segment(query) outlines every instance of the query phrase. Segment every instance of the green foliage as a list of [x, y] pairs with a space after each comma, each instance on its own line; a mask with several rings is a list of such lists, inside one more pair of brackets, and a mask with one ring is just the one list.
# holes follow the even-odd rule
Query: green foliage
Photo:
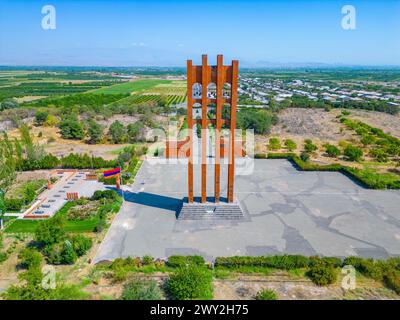
[[42, 246], [46, 246], [51, 245], [58, 243], [63, 240], [65, 236], [65, 232], [64, 228], [65, 224], [63, 217], [57, 215], [51, 219], [45, 220], [39, 224], [35, 232], [35, 240], [41, 244]]
[[301, 152], [300, 157], [300, 159], [304, 162], [308, 162], [310, 159], [310, 154], [307, 152], [303, 152], [305, 151]]
[[1, 111], [9, 109], [14, 109], [19, 107], [19, 103], [14, 99], [10, 98], [11, 99], [6, 99], [0, 102], [0, 111]]
[[174, 268], [183, 267], [190, 265], [203, 266], [205, 265], [205, 261], [203, 257], [198, 255], [192, 256], [184, 256], [174, 255], [176, 256], [171, 256], [168, 258], [167, 265]]
[[332, 266], [320, 264], [315, 264], [317, 265], [312, 266], [308, 272], [307, 271], [307, 276], [316, 284], [320, 286], [328, 285], [333, 283], [336, 281], [337, 277], [337, 271]]
[[23, 159], [18, 163], [18, 169], [22, 171], [30, 171], [34, 170], [51, 169], [57, 167], [60, 163], [59, 159], [51, 154], [46, 154], [48, 155], [45, 155], [40, 159], [35, 160]]
[[124, 143], [126, 141], [127, 135], [127, 131], [123, 124], [122, 123], [118, 121], [114, 121], [111, 125], [109, 129], [109, 133], [111, 138], [111, 141], [116, 144]]
[[105, 160], [100, 157], [89, 156], [88, 154], [72, 154], [72, 153], [67, 156], [61, 157], [61, 164], [63, 168], [69, 168], [80, 169], [91, 168], [95, 169], [108, 168], [112, 168], [118, 165], [115, 160]]
[[100, 124], [93, 120], [89, 120], [88, 123], [88, 127], [89, 143], [95, 144], [101, 142], [101, 141], [103, 137], [103, 128]]
[[376, 161], [381, 162], [388, 162], [389, 160], [389, 158], [387, 152], [383, 149], [378, 148], [374, 148], [369, 151], [370, 156], [374, 157]]
[[42, 256], [37, 250], [29, 248], [26, 248], [20, 251], [18, 258], [20, 259], [21, 263], [22, 266], [28, 269], [33, 268], [39, 268], [42, 266], [43, 262], [43, 258]]
[[312, 140], [308, 139], [306, 139], [305, 142], [304, 147], [304, 151], [308, 153], [312, 153], [318, 149], [316, 145], [312, 143]]
[[266, 134], [269, 132], [272, 125], [276, 120], [274, 115], [270, 111], [244, 108], [239, 112], [237, 114], [237, 128], [244, 130], [249, 129], [253, 129], [256, 134]]
[[60, 253], [60, 264], [73, 264], [77, 260], [78, 256], [76, 252], [75, 252], [71, 242], [69, 240], [65, 240], [62, 246], [62, 249]]
[[25, 200], [22, 198], [7, 198], [4, 200], [5, 206], [7, 211], [20, 211], [23, 207], [25, 204]]
[[91, 200], [95, 200], [106, 199], [115, 200], [119, 197], [117, 192], [114, 190], [96, 190], [91, 198]]
[[149, 255], [144, 255], [146, 256], [143, 256], [142, 260], [142, 264], [145, 265], [149, 265], [153, 263], [154, 262], [154, 258], [153, 257]]
[[84, 130], [83, 125], [78, 121], [80, 120], [69, 118], [65, 118], [67, 119], [62, 120], [60, 124], [59, 125], [60, 131], [62, 138], [67, 139], [71, 139], [82, 140], [84, 137]]
[[256, 257], [248, 256], [218, 257], [215, 261], [215, 267], [221, 267], [231, 269], [236, 269], [244, 266], [272, 268], [289, 270], [307, 267], [309, 263], [308, 258], [303, 256], [297, 255], [278, 255], [274, 256], [260, 256]]
[[212, 299], [213, 293], [212, 277], [212, 273], [207, 268], [190, 265], [190, 266], [180, 268], [175, 271], [170, 277], [167, 282], [167, 290], [170, 295], [174, 298], [178, 300], [199, 299]]
[[274, 137], [269, 139], [269, 143], [268, 148], [271, 150], [277, 150], [281, 149], [281, 146], [279, 138], [276, 138]]
[[124, 285], [123, 291], [121, 297], [122, 300], [160, 300], [162, 297], [162, 293], [155, 280], [148, 280], [136, 279], [130, 281]]
[[276, 292], [273, 290], [269, 289], [265, 289], [260, 291], [259, 291], [255, 297], [256, 300], [278, 300], [278, 296]]
[[56, 287], [47, 289], [42, 286], [43, 277], [44, 277], [40, 269], [41, 268], [33, 267], [19, 275], [19, 279], [22, 281], [23, 285], [13, 285], [8, 288], [6, 292], [1, 295], [5, 300], [81, 300], [86, 298], [87, 294], [82, 291], [77, 285], [67, 285], [60, 280], [56, 280]]
[[366, 259], [358, 257], [351, 256], [344, 259], [344, 265], [351, 265], [359, 272], [365, 276], [376, 280], [381, 280], [383, 276], [382, 274], [383, 270], [381, 265], [372, 259]]
[[326, 148], [325, 151], [329, 157], [335, 157], [335, 158], [339, 156], [340, 154], [340, 150], [335, 146], [330, 144], [326, 144], [325, 147]]
[[363, 151], [359, 148], [350, 144], [347, 146], [344, 151], [344, 155], [348, 158], [349, 161], [358, 161], [362, 158], [363, 154]]
[[383, 280], [386, 286], [391, 289], [395, 291], [398, 294], [400, 294], [400, 271], [395, 269], [391, 269], [383, 276]]
[[293, 150], [297, 149], [297, 145], [294, 141], [290, 139], [286, 139], [285, 142], [285, 148], [289, 150], [289, 151], [293, 151]]
[[103, 106], [119, 100], [128, 96], [128, 94], [96, 94], [87, 93], [81, 94], [67, 95], [67, 96], [42, 99], [29, 103], [30, 106], [37, 107], [48, 107], [67, 108], [78, 107], [85, 110], [99, 110]]
[[41, 126], [47, 121], [49, 114], [47, 111], [37, 111], [35, 115], [35, 123], [37, 126]]
[[141, 141], [141, 132], [144, 127], [143, 123], [139, 121], [136, 121], [138, 122], [128, 124], [127, 128], [127, 132], [128, 142], [132, 143], [136, 142]]
[[92, 246], [92, 240], [89, 238], [82, 235], [76, 235], [72, 237], [71, 236], [70, 240], [72, 247], [74, 251], [77, 255], [79, 257], [85, 254]]
[[363, 135], [360, 141], [364, 146], [370, 145], [374, 143], [376, 140], [376, 139], [373, 135], [369, 134], [364, 134], [366, 135]]

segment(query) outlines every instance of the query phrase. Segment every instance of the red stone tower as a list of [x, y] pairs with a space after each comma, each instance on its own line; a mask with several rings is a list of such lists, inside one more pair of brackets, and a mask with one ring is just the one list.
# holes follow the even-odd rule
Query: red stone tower
[[[207, 148], [206, 130], [211, 123], [215, 128], [215, 167], [214, 190], [214, 197], [217, 204], [220, 200], [220, 173], [221, 145], [221, 130], [224, 123], [228, 122], [230, 130], [229, 139], [229, 147], [224, 149], [228, 151], [228, 187], [227, 196], [228, 202], [233, 202], [234, 196], [234, 169], [235, 147], [236, 112], [237, 96], [238, 70], [238, 60], [233, 60], [231, 65], [223, 65], [223, 55], [217, 55], [217, 66], [211, 66], [207, 64], [207, 55], [202, 55], [202, 65], [198, 66], [194, 66], [191, 60], [187, 60], [187, 89], [188, 95], [187, 108], [189, 135], [188, 184], [188, 202], [192, 203], [194, 199], [193, 192], [193, 126], [200, 123], [202, 129], [201, 166], [201, 202], [205, 203], [207, 198], [206, 191], [207, 166], [206, 162], [207, 158], [206, 152]], [[222, 119], [222, 109], [225, 104], [230, 104], [229, 119]], [[201, 110], [201, 119], [193, 119], [193, 110], [195, 105], [200, 106]], [[212, 112], [216, 115], [214, 119], [209, 119], [207, 115], [211, 104], [216, 107]]]

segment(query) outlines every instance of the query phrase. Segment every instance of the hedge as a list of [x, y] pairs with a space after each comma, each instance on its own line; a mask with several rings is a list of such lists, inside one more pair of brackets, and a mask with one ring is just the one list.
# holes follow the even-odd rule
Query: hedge
[[167, 266], [175, 268], [182, 267], [189, 265], [194, 265], [201, 266], [205, 264], [205, 261], [203, 257], [198, 255], [192, 256], [185, 256], [176, 255], [168, 257]]
[[249, 267], [262, 267], [280, 269], [289, 270], [308, 267], [310, 262], [310, 259], [304, 256], [296, 255], [277, 255], [275, 256], [242, 256], [224, 257], [220, 257], [216, 258], [215, 263], [215, 267], [223, 267], [229, 269], [233, 269], [242, 267], [246, 266]]

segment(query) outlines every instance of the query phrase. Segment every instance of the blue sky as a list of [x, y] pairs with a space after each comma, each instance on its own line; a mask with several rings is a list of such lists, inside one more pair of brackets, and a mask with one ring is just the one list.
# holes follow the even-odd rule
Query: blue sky
[[[400, 65], [400, 0], [297, 0], [271, 0], [257, 1], [247, 0], [193, 1], [177, 0], [173, 1], [83, 0], [41, 0], [0, 0], [0, 65], [42, 65], [159, 66], [184, 66], [187, 57], [199, 62], [201, 53], [207, 53], [212, 57], [221, 52], [228, 59], [239, 59], [242, 66], [259, 66], [279, 64], [314, 63], [362, 65]], [[341, 26], [341, 7], [347, 4], [354, 5], [357, 13], [356, 30], [344, 30]], [[42, 5], [53, 4], [56, 9], [56, 30], [42, 30]]]

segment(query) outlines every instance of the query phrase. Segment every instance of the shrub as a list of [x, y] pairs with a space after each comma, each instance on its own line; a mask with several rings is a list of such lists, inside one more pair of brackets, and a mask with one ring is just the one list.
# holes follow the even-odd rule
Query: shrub
[[73, 168], [78, 169], [91, 168], [96, 169], [105, 168], [109, 168], [117, 166], [117, 162], [114, 160], [106, 160], [100, 157], [89, 156], [88, 154], [72, 154], [72, 153], [67, 156], [61, 158], [61, 164], [63, 168]]
[[300, 157], [301, 160], [305, 162], [308, 162], [310, 159], [310, 154], [306, 152], [302, 151], [304, 152], [301, 152]]
[[319, 264], [315, 264], [317, 265], [312, 266], [308, 272], [307, 271], [307, 276], [316, 284], [320, 286], [327, 285], [331, 284], [335, 282], [337, 278], [337, 274], [336, 270], [332, 266]]
[[114, 200], [118, 198], [118, 194], [116, 191], [112, 190], [96, 190], [91, 198], [91, 200], [95, 200], [106, 199]]
[[123, 290], [121, 297], [122, 300], [160, 300], [162, 297], [162, 293], [157, 284], [156, 280], [147, 280], [135, 279], [125, 284]]
[[144, 257], [143, 255], [142, 261], [143, 265], [149, 265], [153, 263], [154, 262], [154, 258], [153, 257], [149, 255], [145, 255]]
[[363, 155], [363, 153], [361, 149], [350, 144], [345, 148], [344, 153], [344, 154], [348, 159], [350, 161], [359, 161]]
[[373, 157], [379, 162], [388, 162], [389, 160], [387, 152], [385, 150], [377, 148], [375, 148], [370, 150], [369, 154]]
[[19, 211], [23, 208], [24, 204], [24, 199], [20, 198], [6, 198], [4, 199], [6, 210], [13, 211]]
[[385, 285], [389, 288], [393, 290], [398, 294], [400, 294], [400, 272], [397, 270], [389, 270], [384, 276], [383, 280], [384, 280]]
[[102, 140], [103, 136], [103, 127], [99, 124], [93, 120], [89, 120], [88, 124], [88, 128], [89, 142], [94, 144], [98, 143]]
[[372, 259], [367, 259], [351, 256], [352, 257], [347, 257], [344, 261], [345, 266], [346, 265], [351, 265], [359, 272], [365, 276], [377, 280], [381, 280], [382, 278], [382, 271], [381, 266]]
[[167, 282], [167, 290], [170, 295], [174, 298], [179, 300], [196, 299], [212, 299], [213, 295], [212, 274], [209, 270], [204, 267], [200, 267], [191, 265], [193, 266], [182, 267], [176, 270], [170, 277]]
[[59, 128], [60, 126], [60, 131], [62, 138], [67, 139], [75, 139], [80, 140], [84, 138], [84, 132], [82, 124], [77, 120], [75, 119], [65, 119], [60, 123]]
[[267, 158], [267, 154], [257, 153], [254, 155], [255, 160], [256, 159], [265, 159]]
[[37, 111], [35, 115], [35, 124], [38, 126], [40, 126], [44, 124], [47, 120], [49, 115], [47, 111]]
[[269, 144], [268, 146], [270, 150], [277, 150], [281, 149], [281, 147], [280, 140], [277, 138], [270, 138], [269, 140]]
[[344, 264], [343, 263], [342, 259], [334, 257], [325, 257], [313, 256], [309, 258], [309, 266], [312, 267], [316, 265], [325, 265], [330, 266], [335, 268], [340, 267]]
[[313, 141], [309, 139], [306, 139], [305, 142], [304, 147], [304, 151], [308, 153], [312, 153], [317, 150], [317, 146], [311, 142]]
[[72, 264], [76, 261], [78, 256], [77, 256], [76, 252], [75, 252], [71, 242], [67, 240], [63, 243], [61, 253], [60, 252], [61, 259], [61, 264]]
[[40, 268], [43, 262], [43, 258], [42, 256], [37, 250], [29, 248], [22, 249], [18, 256], [21, 261], [21, 265], [28, 269], [33, 268]]
[[4, 252], [0, 252], [0, 263], [5, 261], [5, 259], [6, 261], [8, 257], [6, 253]]
[[374, 143], [376, 140], [374, 136], [367, 134], [369, 135], [363, 135], [363, 136], [360, 141], [364, 146], [366, 146]]
[[167, 265], [174, 268], [182, 267], [190, 265], [203, 266], [205, 265], [205, 261], [203, 257], [198, 255], [192, 256], [182, 256], [174, 255], [176, 256], [171, 256], [168, 258]]
[[70, 238], [70, 240], [73, 249], [77, 255], [79, 257], [85, 254], [92, 246], [92, 240], [89, 238], [82, 235], [77, 235]]
[[232, 269], [239, 268], [244, 266], [259, 267], [267, 267], [272, 268], [289, 270], [307, 267], [309, 263], [309, 259], [306, 257], [298, 255], [278, 255], [274, 256], [260, 256], [256, 257], [248, 256], [221, 257], [217, 257], [215, 261], [215, 267], [223, 267]]
[[324, 147], [326, 147], [326, 150], [325, 150], [328, 155], [328, 156], [333, 157], [338, 157], [340, 155], [340, 151], [337, 147], [333, 145], [328, 144]]
[[260, 291], [259, 291], [255, 297], [256, 300], [277, 300], [278, 298], [278, 297], [275, 291], [270, 289], [265, 289]]
[[40, 244], [45, 246], [54, 244], [58, 243], [63, 240], [65, 235], [64, 226], [64, 221], [61, 216], [56, 216], [48, 220], [41, 222], [38, 226], [35, 232], [35, 238]]
[[109, 133], [111, 137], [112, 142], [116, 144], [122, 143], [126, 141], [127, 133], [127, 131], [123, 124], [117, 120], [111, 124], [111, 125], [109, 129]]
[[294, 141], [290, 139], [286, 139], [285, 141], [285, 145], [286, 149], [289, 149], [287, 150], [292, 151], [296, 149], [297, 147], [297, 145]]

